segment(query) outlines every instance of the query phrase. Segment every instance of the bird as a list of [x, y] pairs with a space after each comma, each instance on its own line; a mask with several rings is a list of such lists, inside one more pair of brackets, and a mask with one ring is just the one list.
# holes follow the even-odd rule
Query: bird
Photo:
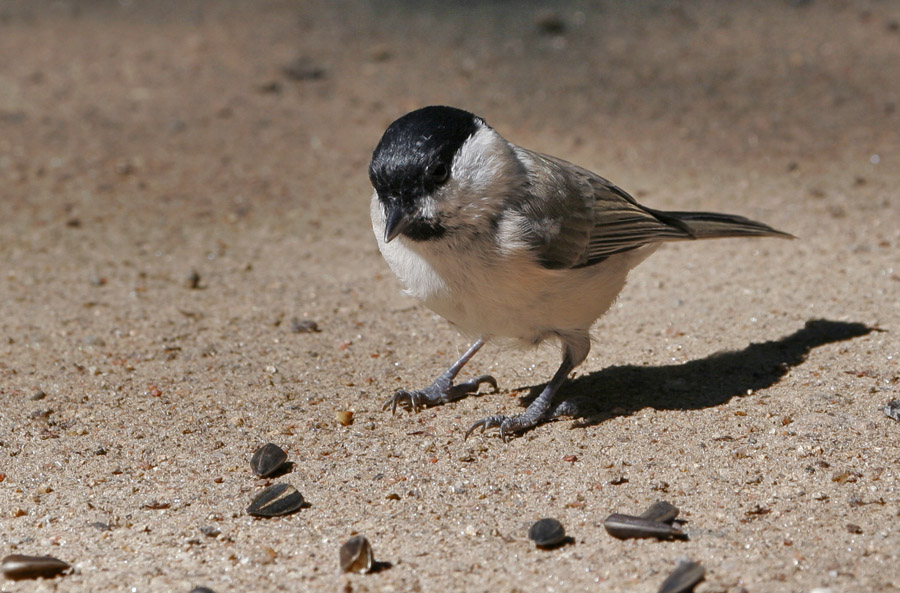
[[382, 406], [394, 415], [399, 407], [415, 412], [461, 399], [487, 385], [498, 391], [496, 379], [488, 374], [457, 383], [456, 378], [467, 362], [487, 343], [534, 346], [549, 340], [560, 344], [563, 359], [554, 375], [521, 415], [492, 414], [472, 424], [464, 434], [496, 428], [504, 442], [573, 407], [556, 404], [556, 394], [571, 372], [585, 360], [591, 348], [591, 325], [609, 309], [625, 285], [627, 274], [665, 242], [728, 237], [794, 237], [767, 225], [738, 215], [704, 212], [662, 211], [643, 206], [624, 190], [599, 175], [564, 160], [520, 147], [506, 140], [480, 117], [459, 108], [436, 105], [413, 110], [389, 124], [373, 152], [367, 173], [374, 191], [370, 201], [370, 214], [377, 245], [384, 259], [409, 293], [475, 341], [457, 361], [425, 388], [397, 391]]

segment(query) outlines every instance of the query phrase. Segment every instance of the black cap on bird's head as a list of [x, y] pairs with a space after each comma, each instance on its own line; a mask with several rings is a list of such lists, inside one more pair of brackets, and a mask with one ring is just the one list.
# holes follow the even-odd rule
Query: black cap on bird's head
[[417, 241], [437, 238], [445, 232], [439, 221], [424, 217], [420, 209], [423, 199], [449, 180], [454, 156], [460, 148], [484, 123], [480, 118], [466, 111], [446, 106], [429, 106], [411, 112], [396, 120], [388, 127], [374, 151], [369, 168], [370, 180], [385, 211], [386, 217], [384, 241], [388, 242], [401, 234]]

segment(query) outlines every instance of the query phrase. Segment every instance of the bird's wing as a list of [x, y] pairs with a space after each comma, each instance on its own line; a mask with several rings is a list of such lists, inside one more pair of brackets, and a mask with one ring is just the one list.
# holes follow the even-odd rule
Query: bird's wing
[[692, 238], [692, 234], [676, 220], [641, 206], [627, 193], [607, 180], [587, 170], [557, 158], [546, 155], [531, 153], [527, 156], [544, 166], [529, 167], [531, 174], [531, 198], [526, 216], [532, 223], [531, 244], [541, 263], [548, 268], [559, 269], [589, 266], [600, 262], [612, 255], [661, 241]]

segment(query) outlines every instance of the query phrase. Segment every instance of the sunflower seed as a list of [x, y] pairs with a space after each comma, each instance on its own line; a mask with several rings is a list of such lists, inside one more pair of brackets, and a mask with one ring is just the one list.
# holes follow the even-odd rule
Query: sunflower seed
[[272, 443], [268, 443], [255, 451], [251, 458], [250, 463], [252, 469], [258, 476], [265, 477], [272, 475], [283, 465], [287, 458], [286, 452], [276, 445]]
[[567, 539], [564, 528], [558, 520], [551, 518], [543, 518], [532, 525], [528, 532], [528, 536], [539, 548], [551, 548], [564, 543]]
[[657, 501], [652, 505], [643, 513], [639, 517], [643, 519], [665, 523], [671, 523], [679, 515], [679, 509], [670, 503], [663, 501]]
[[693, 590], [694, 586], [700, 582], [705, 577], [705, 569], [698, 563], [688, 560], [681, 560], [674, 571], [666, 578], [657, 593], [687, 593]]
[[68, 563], [50, 556], [31, 556], [17, 554], [4, 557], [0, 562], [0, 570], [7, 578], [15, 580], [41, 578], [53, 578], [63, 573], [71, 567]]
[[341, 569], [345, 572], [349, 572], [366, 573], [372, 570], [374, 562], [373, 554], [371, 546], [366, 537], [362, 535], [356, 535], [346, 542], [341, 546], [339, 556]]
[[679, 529], [669, 524], [624, 514], [614, 513], [607, 517], [604, 522], [604, 526], [608, 533], [614, 537], [621, 539], [638, 538], [679, 539], [686, 539], [686, 535]]
[[289, 514], [303, 508], [306, 504], [301, 494], [291, 485], [283, 483], [273, 485], [265, 489], [256, 496], [246, 511], [253, 516], [271, 517]]

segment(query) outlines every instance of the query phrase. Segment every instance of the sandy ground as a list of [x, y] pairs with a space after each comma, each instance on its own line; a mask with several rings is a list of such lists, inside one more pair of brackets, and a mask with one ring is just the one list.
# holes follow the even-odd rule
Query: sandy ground
[[[0, 581], [1, 591], [186, 591], [203, 584], [217, 591], [655, 591], [680, 557], [706, 566], [705, 592], [894, 591], [900, 589], [900, 425], [879, 410], [900, 391], [900, 3], [891, 1], [559, 3], [560, 33], [537, 3], [470, 3], [452, 10], [442, 2], [0, 2], [0, 554], [50, 554], [73, 564], [74, 574], [47, 581]], [[413, 415], [381, 412], [382, 402], [398, 387], [423, 387], [467, 345], [448, 324], [406, 297], [377, 251], [368, 220], [367, 159], [387, 124], [412, 108], [433, 103], [457, 105], [478, 113], [513, 142], [571, 160], [604, 174], [655, 208], [723, 210], [757, 218], [799, 236], [798, 241], [740, 240], [668, 245], [636, 270], [615, 308], [598, 324], [596, 346], [563, 395], [595, 398], [596, 414], [548, 423], [505, 445], [493, 434], [461, 438], [469, 423], [490, 413], [517, 413], [555, 370], [560, 353], [549, 347], [526, 353], [486, 347], [466, 372], [495, 374], [502, 391]], [[610, 512], [638, 513], [658, 498], [680, 506], [689, 541], [618, 541], [601, 524]], [[295, 484], [311, 506], [285, 518], [253, 519], [244, 510], [265, 484]], [[355, 533], [365, 533], [388, 568], [367, 576], [338, 572], [338, 547]], [[293, 466], [272, 481], [254, 478], [247, 462], [255, 448], [270, 440], [286, 448]], [[530, 523], [548, 515], [562, 520], [575, 543], [552, 551], [536, 550], [525, 536]], [[317, 321], [319, 333], [295, 333], [293, 319]], [[355, 412], [352, 426], [337, 424], [339, 411]]]

